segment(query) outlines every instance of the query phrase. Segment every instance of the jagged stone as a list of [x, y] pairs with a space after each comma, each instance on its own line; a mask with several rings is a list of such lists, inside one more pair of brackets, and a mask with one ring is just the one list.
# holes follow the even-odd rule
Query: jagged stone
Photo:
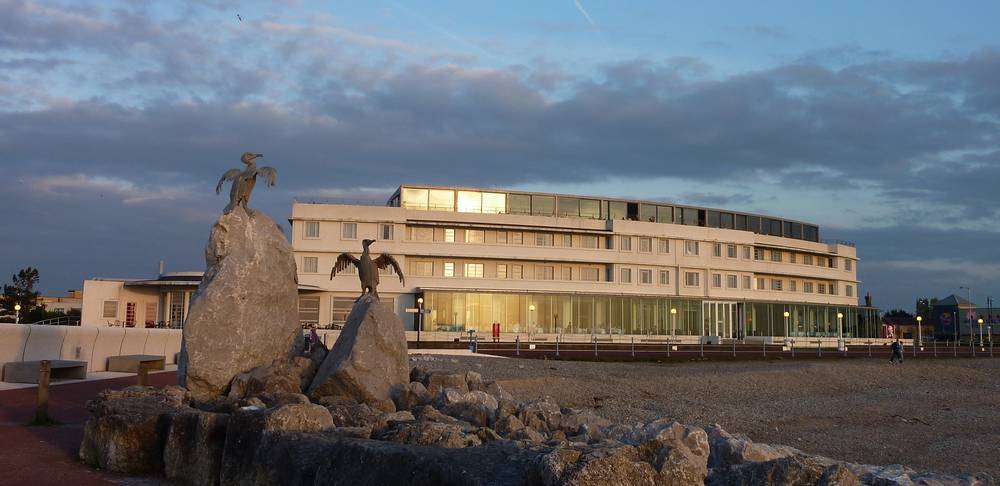
[[803, 453], [799, 450], [786, 446], [775, 446], [753, 442], [743, 436], [730, 434], [716, 424], [704, 428], [708, 435], [711, 452], [708, 466], [714, 468], [741, 464], [745, 462], [762, 462]]
[[445, 389], [451, 388], [456, 390], [462, 394], [469, 391], [467, 382], [464, 375], [459, 373], [452, 373], [436, 371], [427, 374], [423, 382], [427, 388], [432, 394], [436, 395]]
[[512, 400], [508, 399], [498, 399], [498, 406], [496, 412], [497, 419], [516, 414], [518, 409], [518, 404]]
[[394, 387], [392, 391], [392, 398], [397, 410], [409, 410], [415, 407], [427, 404], [432, 402], [434, 398], [422, 383], [418, 381], [412, 381], [408, 386], [402, 387]]
[[823, 458], [795, 455], [759, 462], [747, 462], [729, 467], [721, 468], [713, 468], [705, 484], [712, 486], [732, 486], [752, 484], [773, 486], [786, 485], [815, 485], [820, 479], [825, 469], [832, 465], [830, 461]]
[[194, 398], [201, 399], [224, 395], [235, 375], [269, 364], [276, 359], [292, 357], [301, 342], [300, 328], [297, 318], [297, 269], [291, 248], [279, 226], [260, 212], [239, 207], [219, 218], [213, 228], [205, 251], [207, 268], [197, 291], [192, 299], [183, 332], [182, 346], [178, 368], [178, 383], [188, 389]]
[[292, 393], [278, 392], [276, 393], [264, 393], [259, 396], [259, 399], [264, 403], [267, 408], [273, 408], [288, 404], [307, 404], [311, 403], [308, 397], [300, 393]]
[[277, 359], [266, 365], [256, 367], [245, 373], [237, 374], [232, 380], [228, 396], [237, 399], [268, 393], [301, 393], [302, 389], [301, 382], [302, 375], [307, 373], [312, 363], [308, 358], [302, 357]]
[[164, 473], [167, 479], [175, 480], [198, 486], [210, 486], [218, 484], [226, 435], [226, 431], [229, 415], [202, 411], [186, 411], [174, 415], [171, 421], [163, 453]]
[[835, 464], [826, 468], [823, 472], [820, 478], [815, 486], [861, 486], [862, 484], [856, 474], [848, 467], [842, 464]]
[[386, 440], [415, 445], [426, 445], [447, 448], [463, 448], [481, 444], [481, 440], [473, 433], [468, 433], [459, 425], [436, 422], [425, 420], [421, 420], [410, 423], [395, 423], [376, 437], [381, 440]]
[[628, 445], [614, 446], [592, 448], [584, 452], [580, 458], [565, 471], [556, 484], [570, 486], [593, 486], [610, 484], [647, 485], [655, 485], [656, 472], [651, 465], [641, 460], [635, 447]]
[[598, 430], [611, 425], [610, 421], [598, 415], [592, 410], [587, 409], [583, 410], [575, 409], [567, 409], [565, 408], [561, 410], [561, 416], [559, 422], [559, 429], [568, 433], [576, 433], [581, 427], [586, 425], [590, 430]]
[[517, 413], [522, 422], [527, 426], [542, 432], [547, 432], [559, 429], [562, 417], [561, 408], [555, 403], [548, 398], [522, 403]]
[[500, 440], [504, 439], [492, 429], [485, 427], [480, 427], [476, 432], [476, 436], [484, 443]]
[[540, 456], [538, 460], [538, 464], [542, 481], [545, 486], [551, 486], [560, 484], [560, 478], [565, 474], [566, 470], [573, 466], [579, 459], [582, 455], [582, 450], [575, 448], [560, 446], [547, 453]]
[[84, 435], [78, 456], [88, 465], [111, 471], [127, 473], [159, 473], [163, 471], [163, 450], [172, 417], [178, 413], [192, 409], [185, 404], [183, 397], [174, 392], [148, 387], [132, 386], [119, 391], [105, 390], [86, 404], [91, 415], [84, 429]]
[[509, 433], [507, 438], [514, 440], [526, 440], [532, 442], [543, 443], [546, 439], [545, 435], [541, 433], [529, 426], [524, 426]]
[[331, 414], [333, 422], [337, 427], [347, 427], [370, 426], [376, 421], [380, 414], [377, 410], [365, 404], [361, 404], [353, 400], [349, 399], [329, 397], [320, 398], [319, 404], [327, 408]]
[[657, 473], [657, 484], [670, 485], [682, 485], [703, 484], [708, 474], [708, 463], [710, 448], [706, 432], [702, 428], [685, 426], [675, 421], [659, 419], [635, 430], [632, 435], [632, 440], [636, 443], [643, 459], [653, 465]]
[[416, 420], [412, 413], [408, 411], [397, 411], [399, 412], [388, 413], [384, 413], [377, 418], [371, 426], [372, 430], [372, 434], [376, 435], [398, 422], [413, 422]]
[[508, 437], [513, 433], [525, 427], [525, 425], [514, 415], [508, 415], [499, 419], [495, 425], [495, 430], [500, 434]]
[[467, 371], [464, 377], [469, 391], [485, 391], [485, 384], [482, 376], [480, 373], [473, 371]]
[[314, 399], [329, 396], [355, 399], [360, 403], [380, 403], [380, 408], [385, 407], [384, 402], [392, 403], [392, 391], [395, 386], [408, 386], [408, 367], [406, 339], [402, 324], [391, 308], [387, 305], [379, 302], [369, 295], [361, 298], [354, 306], [338, 339], [320, 367], [308, 391], [308, 395]]
[[492, 421], [493, 413], [488, 407], [480, 403], [469, 401], [460, 401], [460, 402], [449, 404], [441, 408], [441, 412], [452, 417], [465, 421], [480, 427], [485, 427], [490, 425]]

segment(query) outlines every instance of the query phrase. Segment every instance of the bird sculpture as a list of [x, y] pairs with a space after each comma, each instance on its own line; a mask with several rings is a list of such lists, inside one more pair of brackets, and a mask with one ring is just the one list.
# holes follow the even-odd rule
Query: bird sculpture
[[362, 289], [362, 293], [355, 302], [367, 295], [371, 295], [375, 300], [379, 300], [377, 289], [379, 282], [379, 269], [387, 269], [390, 265], [399, 277], [401, 284], [405, 285], [404, 275], [397, 261], [391, 255], [384, 253], [373, 260], [370, 255], [369, 248], [376, 240], [366, 239], [362, 241], [363, 249], [360, 259], [348, 253], [343, 253], [338, 256], [330, 275], [331, 281], [337, 273], [343, 271], [352, 265], [357, 269]]
[[230, 201], [223, 213], [228, 213], [238, 206], [242, 206], [246, 209], [251, 192], [256, 184], [256, 179], [258, 175], [264, 178], [267, 186], [274, 186], [276, 181], [276, 169], [269, 167], [257, 167], [254, 160], [264, 155], [246, 152], [241, 156], [241, 162], [247, 166], [245, 170], [233, 169], [226, 171], [216, 186], [216, 193], [220, 194], [225, 181], [231, 181]]

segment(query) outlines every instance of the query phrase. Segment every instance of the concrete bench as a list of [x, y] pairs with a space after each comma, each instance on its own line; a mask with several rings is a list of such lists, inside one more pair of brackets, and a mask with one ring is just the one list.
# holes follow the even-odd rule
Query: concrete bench
[[[41, 361], [20, 361], [6, 363], [3, 368], [3, 381], [11, 383], [38, 383]], [[87, 371], [87, 362], [83, 361], [63, 360], [50, 360], [50, 381], [73, 379], [85, 379]]]
[[165, 365], [165, 357], [156, 355], [123, 355], [121, 356], [112, 356], [108, 358], [108, 371], [119, 372], [128, 372], [133, 373], [137, 372], [140, 363], [144, 364], [147, 370], [163, 370]]

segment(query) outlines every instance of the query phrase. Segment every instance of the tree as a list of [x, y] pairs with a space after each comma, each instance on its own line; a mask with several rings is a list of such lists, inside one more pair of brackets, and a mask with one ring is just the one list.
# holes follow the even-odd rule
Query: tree
[[898, 318], [913, 318], [914, 316], [904, 310], [900, 309], [892, 309], [884, 314], [885, 317]]
[[0, 314], [12, 316], [16, 315], [15, 305], [19, 304], [21, 306], [20, 311], [20, 316], [26, 316], [43, 307], [39, 302], [40, 293], [34, 289], [39, 281], [39, 273], [37, 269], [28, 266], [27, 268], [20, 270], [17, 274], [12, 276], [12, 284], [3, 286], [3, 293], [0, 297]]
[[932, 306], [939, 300], [935, 298], [918, 298], [916, 302], [916, 306], [915, 308], [916, 314], [922, 316], [926, 319], [931, 315], [932, 310]]

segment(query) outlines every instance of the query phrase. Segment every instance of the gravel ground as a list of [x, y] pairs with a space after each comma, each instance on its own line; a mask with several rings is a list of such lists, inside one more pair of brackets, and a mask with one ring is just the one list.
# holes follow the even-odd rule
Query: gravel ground
[[628, 424], [667, 416], [688, 424], [705, 425], [716, 422], [729, 431], [743, 433], [755, 441], [789, 445], [811, 453], [854, 462], [874, 464], [901, 463], [915, 468], [958, 474], [985, 472], [1000, 478], [1000, 359], [958, 360], [907, 360], [903, 366], [892, 366], [882, 360], [782, 361], [651, 363], [585, 362], [467, 357], [420, 356], [412, 363], [427, 369], [480, 372], [486, 379], [496, 379], [519, 400], [550, 396], [565, 407], [592, 407], [611, 421]]

